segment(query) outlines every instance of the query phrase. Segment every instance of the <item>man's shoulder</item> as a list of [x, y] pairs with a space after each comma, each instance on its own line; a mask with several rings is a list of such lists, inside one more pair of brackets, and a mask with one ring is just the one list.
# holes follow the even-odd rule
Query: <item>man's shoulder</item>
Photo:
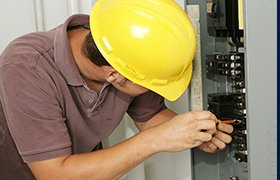
[[54, 43], [55, 30], [50, 30], [52, 31], [40, 32], [34, 32], [23, 35], [15, 39], [5, 48], [0, 57], [0, 66], [6, 65], [9, 64], [27, 63], [32, 61], [32, 62], [41, 55], [42, 56], [51, 49], [53, 49]]
[[[22, 52], [37, 51], [39, 52], [44, 51], [50, 48], [53, 48], [54, 37], [55, 35], [55, 30], [50, 30], [52, 31], [38, 32], [34, 32], [23, 35], [13, 40], [7, 47], [4, 51], [5, 52], [6, 51], [13, 54], [17, 52]], [[14, 51], [15, 48], [18, 51]]]

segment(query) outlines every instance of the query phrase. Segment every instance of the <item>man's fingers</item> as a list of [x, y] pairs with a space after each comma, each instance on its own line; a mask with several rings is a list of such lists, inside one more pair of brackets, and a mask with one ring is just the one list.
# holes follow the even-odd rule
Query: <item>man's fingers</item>
[[218, 126], [218, 130], [219, 130], [228, 134], [231, 134], [232, 133], [234, 129], [232, 125], [225, 124], [221, 123], [219, 123]]
[[211, 142], [207, 142], [207, 145], [210, 151], [210, 152], [214, 152], [218, 149], [217, 146], [210, 141]]
[[211, 120], [199, 120], [197, 121], [196, 122], [196, 130], [203, 131], [204, 131], [210, 134], [214, 134], [216, 131], [216, 125], [215, 121]]
[[218, 147], [210, 141], [209, 142], [205, 142], [205, 143], [201, 145], [201, 149], [202, 147], [204, 151], [211, 153], [213, 153], [217, 151]]
[[232, 137], [229, 135], [225, 133], [218, 131], [217, 131], [214, 137], [219, 139], [221, 141], [227, 144], [228, 144], [232, 141]]
[[209, 111], [193, 111], [191, 112], [192, 114], [195, 118], [196, 119], [201, 120], [205, 119], [203, 120], [207, 119], [210, 120], [214, 120], [216, 121], [217, 119], [215, 115]]
[[219, 139], [215, 137], [213, 137], [211, 141], [218, 149], [222, 149], [221, 150], [226, 148], [226, 144], [222, 141]]
[[195, 140], [198, 141], [206, 142], [211, 140], [212, 139], [212, 135], [208, 133], [204, 132], [198, 132], [194, 134]]

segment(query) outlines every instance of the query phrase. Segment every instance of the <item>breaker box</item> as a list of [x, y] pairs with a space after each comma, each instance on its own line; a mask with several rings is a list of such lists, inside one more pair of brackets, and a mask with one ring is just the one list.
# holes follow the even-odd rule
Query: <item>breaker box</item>
[[196, 149], [193, 150], [193, 180], [276, 180], [276, 91], [270, 88], [276, 88], [276, 77], [272, 74], [276, 74], [276, 19], [276, 8], [272, 8], [276, 4], [276, 0], [273, 0], [268, 3], [262, 1], [246, 0], [190, 0], [186, 2], [192, 4], [196, 4], [200, 5], [201, 54], [203, 101], [203, 109], [208, 110], [215, 114], [220, 120], [236, 120], [234, 125], [234, 131], [232, 134], [232, 141], [225, 150], [215, 154], [208, 154]]

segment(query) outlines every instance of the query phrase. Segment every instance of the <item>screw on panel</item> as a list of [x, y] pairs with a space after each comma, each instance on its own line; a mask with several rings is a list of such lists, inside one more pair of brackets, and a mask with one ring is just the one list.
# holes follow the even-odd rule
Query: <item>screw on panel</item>
[[238, 180], [238, 177], [234, 176], [233, 176], [228, 179], [230, 180]]

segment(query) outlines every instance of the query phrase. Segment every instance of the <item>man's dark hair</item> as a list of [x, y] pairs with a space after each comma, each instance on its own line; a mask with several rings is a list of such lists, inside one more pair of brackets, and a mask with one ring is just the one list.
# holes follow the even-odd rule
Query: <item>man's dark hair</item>
[[96, 46], [96, 45], [92, 37], [91, 32], [89, 32], [85, 38], [85, 39], [82, 46], [82, 51], [87, 58], [96, 65], [98, 66], [102, 66], [107, 65], [105, 66], [110, 66], [110, 65], [102, 55]]

